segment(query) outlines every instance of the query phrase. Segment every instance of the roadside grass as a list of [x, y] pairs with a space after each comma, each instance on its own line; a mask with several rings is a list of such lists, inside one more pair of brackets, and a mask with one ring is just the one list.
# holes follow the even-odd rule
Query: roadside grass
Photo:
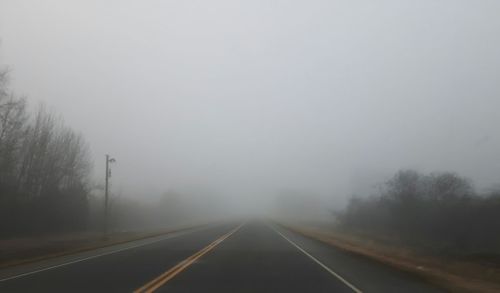
[[0, 269], [36, 262], [62, 256], [74, 254], [125, 243], [128, 242], [150, 238], [167, 234], [191, 229], [203, 225], [191, 225], [173, 228], [151, 232], [115, 232], [106, 236], [102, 233], [92, 232], [86, 232], [40, 237], [0, 240]]
[[482, 257], [469, 256], [467, 260], [423, 254], [410, 248], [388, 244], [366, 237], [322, 228], [299, 225], [289, 225], [281, 223], [285, 227], [305, 236], [311, 238], [318, 240], [350, 253], [366, 257], [397, 269], [403, 271], [416, 275], [433, 284], [447, 291], [460, 293], [469, 292], [500, 292], [500, 267], [494, 264], [486, 265]]

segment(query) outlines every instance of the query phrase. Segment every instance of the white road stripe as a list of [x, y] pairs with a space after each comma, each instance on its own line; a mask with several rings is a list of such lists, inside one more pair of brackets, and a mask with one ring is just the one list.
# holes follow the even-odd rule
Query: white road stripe
[[51, 266], [21, 274], [5, 278], [0, 280], [2, 282], [23, 277], [27, 276], [41, 272], [50, 270], [69, 265], [108, 255], [114, 254], [119, 252], [144, 246], [159, 242], [165, 240], [178, 237], [183, 235], [192, 233], [198, 231], [205, 229], [203, 228], [199, 229], [193, 229], [195, 230], [181, 232], [178, 234], [162, 237], [162, 238], [137, 245], [133, 246], [129, 246], [124, 248], [111, 251], [87, 257], [64, 263], [57, 265]]
[[271, 230], [272, 229], [291, 244], [311, 259], [318, 264], [324, 269], [341, 281], [347, 286], [357, 293], [362, 293], [362, 291], [357, 288], [352, 284], [350, 283], [341, 276], [328, 267], [316, 258], [303, 249], [276, 229], [270, 225]]

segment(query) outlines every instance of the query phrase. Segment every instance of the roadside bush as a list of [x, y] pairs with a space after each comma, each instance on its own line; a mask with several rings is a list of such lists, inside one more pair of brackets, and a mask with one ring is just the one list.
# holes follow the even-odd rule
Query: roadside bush
[[459, 254], [466, 253], [500, 253], [500, 239], [498, 231], [500, 231], [500, 194], [496, 192], [479, 195], [475, 192], [470, 181], [454, 173], [447, 172], [424, 175], [412, 170], [404, 170], [397, 173], [385, 184], [379, 193], [365, 198], [356, 197], [352, 198], [346, 209], [340, 216], [340, 222], [342, 227], [350, 230], [377, 235], [396, 237], [403, 243], [424, 249], [429, 249], [441, 253]]

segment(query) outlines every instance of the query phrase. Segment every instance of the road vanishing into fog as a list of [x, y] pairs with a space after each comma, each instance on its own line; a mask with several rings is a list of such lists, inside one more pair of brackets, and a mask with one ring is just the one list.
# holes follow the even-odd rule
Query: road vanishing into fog
[[238, 292], [438, 292], [440, 291], [411, 276], [365, 258], [346, 253], [327, 245], [300, 235], [275, 224], [262, 221], [249, 221], [245, 223], [214, 224], [104, 248], [0, 271], [0, 292], [205, 292], [231, 293]]

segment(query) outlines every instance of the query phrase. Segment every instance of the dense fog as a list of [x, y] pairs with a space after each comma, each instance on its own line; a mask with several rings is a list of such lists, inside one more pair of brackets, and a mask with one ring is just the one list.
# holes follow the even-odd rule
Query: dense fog
[[413, 169], [423, 173], [455, 172], [466, 179], [479, 194], [499, 187], [500, 177], [500, 2], [458, 0], [306, 1], [35, 1], [2, 0], [0, 4], [0, 66], [8, 70], [8, 92], [27, 99], [26, 112], [35, 117], [41, 102], [49, 115], [63, 117], [65, 126], [84, 139], [92, 167], [89, 173], [91, 205], [102, 206], [106, 153], [117, 159], [111, 168], [110, 191], [115, 203], [148, 215], [151, 205], [162, 211], [186, 205], [190, 215], [201, 215], [209, 209], [218, 213], [272, 215], [280, 211], [326, 217], [347, 206], [351, 195], [366, 196], [379, 192], [380, 186], [400, 170]]

